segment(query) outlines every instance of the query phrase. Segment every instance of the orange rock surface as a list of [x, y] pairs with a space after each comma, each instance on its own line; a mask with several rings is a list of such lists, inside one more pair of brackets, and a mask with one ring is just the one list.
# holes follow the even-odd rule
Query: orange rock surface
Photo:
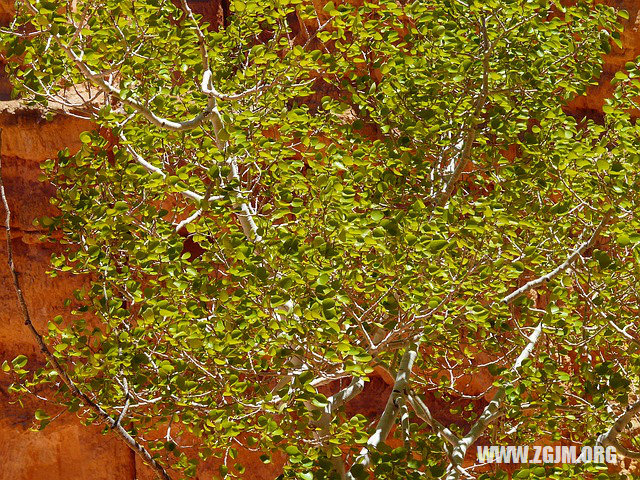
[[[78, 280], [68, 277], [58, 277], [55, 281], [46, 275], [53, 246], [38, 241], [38, 232], [32, 221], [37, 217], [53, 214], [48, 199], [52, 193], [52, 188], [38, 181], [39, 163], [66, 147], [72, 151], [79, 146], [78, 133], [90, 128], [89, 123], [70, 117], [58, 116], [47, 122], [39, 111], [23, 107], [19, 101], [10, 100], [10, 88], [4, 73], [0, 71], [0, 127], [3, 131], [2, 156], [5, 183], [13, 217], [15, 259], [26, 297], [37, 327], [45, 330], [47, 322], [57, 314], [64, 313], [63, 302], [79, 284]], [[154, 478], [152, 472], [114, 435], [102, 435], [99, 428], [86, 428], [74, 414], [63, 414], [42, 431], [33, 431], [33, 412], [39, 406], [34, 400], [21, 408], [7, 392], [9, 378], [0, 372], [0, 480], [129, 480]], [[602, 77], [598, 85], [591, 88], [586, 96], [574, 100], [568, 108], [575, 114], [596, 117], [600, 114], [604, 99], [611, 93], [610, 80], [616, 71], [640, 54], [640, 0], [610, 0], [606, 2], [627, 10], [631, 16], [625, 23], [622, 49], [615, 47], [607, 57]], [[12, 359], [19, 354], [28, 355], [31, 365], [44, 361], [22, 322], [5, 262], [6, 253], [4, 232], [0, 232], [0, 362]], [[391, 387], [381, 378], [374, 378], [362, 394], [349, 405], [351, 413], [377, 414], [382, 410]], [[272, 479], [278, 475], [278, 467], [274, 465], [265, 466], [255, 454], [242, 451], [241, 460], [253, 480]], [[193, 2], [193, 7], [213, 24], [220, 24], [226, 12], [224, 0], [212, 0], [208, 2]], [[7, 25], [14, 10], [12, 0], [0, 0], [0, 25]], [[430, 399], [435, 413], [449, 414], [446, 407], [437, 405], [436, 398]], [[216, 465], [211, 465], [200, 472], [199, 478], [211, 478]], [[474, 385], [474, 390], [482, 390], [485, 386]], [[487, 386], [492, 379], [485, 379]]]

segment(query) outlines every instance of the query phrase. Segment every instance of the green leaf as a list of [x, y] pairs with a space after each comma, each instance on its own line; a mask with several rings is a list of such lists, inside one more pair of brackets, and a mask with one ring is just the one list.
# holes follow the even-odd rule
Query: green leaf
[[428, 249], [431, 253], [435, 253], [439, 251], [448, 245], [448, 241], [446, 240], [435, 240], [430, 242], [429, 243], [427, 247]]
[[631, 242], [630, 238], [626, 234], [622, 234], [618, 236], [618, 243], [622, 246], [626, 246], [630, 244]]
[[35, 411], [35, 419], [39, 421], [46, 420], [50, 419], [50, 417], [44, 410], [40, 409], [39, 409]]
[[333, 2], [332, 1], [328, 1], [323, 7], [322, 10], [330, 14], [335, 10], [335, 6]]
[[285, 448], [285, 452], [289, 455], [299, 455], [300, 453], [300, 451], [298, 447], [294, 445], [290, 445]]
[[610, 166], [608, 161], [604, 158], [599, 158], [596, 163], [598, 170], [603, 171], [608, 171]]
[[23, 368], [27, 363], [28, 359], [25, 355], [19, 355], [13, 359], [12, 363], [14, 367], [14, 368], [19, 369]]

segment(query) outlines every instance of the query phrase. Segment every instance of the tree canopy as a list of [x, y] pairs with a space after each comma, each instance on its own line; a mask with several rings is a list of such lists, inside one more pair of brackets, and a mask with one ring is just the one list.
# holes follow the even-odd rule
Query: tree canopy
[[[640, 129], [635, 122], [640, 71], [634, 61], [614, 76], [615, 90], [599, 119], [568, 116], [566, 105], [598, 79], [604, 55], [620, 38], [622, 11], [583, 0], [569, 7], [550, 0], [381, 0], [345, 3], [298, 0], [233, 1], [224, 25], [209, 25], [182, 0], [19, 0], [15, 23], [1, 37], [17, 95], [49, 111], [89, 118], [97, 128], [82, 134], [79, 152], [64, 151], [43, 166], [43, 179], [55, 185], [59, 217], [41, 219], [39, 224], [61, 234], [65, 252], [52, 258], [52, 277], [61, 271], [86, 276], [86, 287], [75, 293], [73, 317], [52, 319], [44, 335], [50, 353], [46, 369], [30, 370], [24, 356], [4, 364], [16, 377], [15, 392], [27, 392], [34, 384], [51, 386], [51, 401], [117, 433], [165, 479], [194, 478], [200, 461], [220, 458], [219, 477], [241, 477], [245, 470], [235, 459], [239, 445], [261, 452], [264, 463], [284, 455], [283, 478], [319, 479], [480, 478], [505, 478], [504, 471], [474, 465], [476, 443], [527, 445], [538, 441], [614, 445], [621, 455], [639, 456], [621, 432], [640, 407], [635, 400], [640, 368], [638, 331]], [[347, 408], [376, 374], [393, 384], [383, 412], [371, 419]], [[581, 478], [590, 473], [613, 478], [602, 465], [522, 466], [518, 478]], [[447, 416], [434, 414], [432, 402], [447, 405]], [[45, 426], [53, 408], [36, 414]], [[473, 387], [476, 378], [490, 378], [482, 388]]]

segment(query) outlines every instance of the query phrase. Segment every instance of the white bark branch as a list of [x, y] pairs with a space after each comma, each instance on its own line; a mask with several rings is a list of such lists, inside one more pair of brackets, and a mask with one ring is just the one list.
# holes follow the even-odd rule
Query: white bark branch
[[[506, 388], [511, 384], [506, 384], [499, 388], [491, 401], [486, 407], [478, 419], [470, 429], [466, 436], [460, 439], [454, 448], [451, 456], [452, 466], [445, 480], [457, 480], [460, 475], [460, 470], [456, 467], [461, 467], [463, 461], [466, 455], [468, 449], [482, 434], [491, 423], [501, 416], [500, 410], [505, 396]], [[529, 338], [529, 341], [513, 365], [512, 371], [516, 371], [531, 354], [541, 334], [543, 326], [541, 321]]]
[[[213, 126], [218, 148], [222, 152], [226, 146], [226, 142], [220, 142], [220, 133], [224, 128], [223, 122], [216, 105], [215, 96], [209, 96], [207, 106], [198, 114], [189, 120], [181, 121], [169, 120], [158, 115], [140, 102], [129, 98], [123, 98], [119, 89], [104, 79], [105, 75], [91, 70], [74, 51], [71, 47], [65, 44], [57, 33], [50, 36], [65, 53], [86, 79], [108, 94], [116, 96], [121, 102], [134, 110], [152, 124], [158, 127], [174, 131], [184, 131], [199, 127], [211, 119]], [[257, 233], [257, 227], [254, 220], [254, 215], [245, 198], [233, 206], [239, 211], [238, 218], [245, 235], [249, 240], [257, 242], [261, 241], [261, 237]], [[195, 27], [199, 42], [205, 75], [210, 79], [209, 61], [204, 37], [194, 16], [186, 2], [182, 0], [182, 5]], [[158, 169], [147, 162], [140, 162], [141, 158], [135, 158], [149, 170]], [[27, 1], [26, 5], [35, 15], [39, 14], [37, 8]], [[240, 180], [236, 165], [234, 176], [235, 180]], [[232, 161], [232, 173], [234, 170], [234, 166]]]
[[180, 230], [188, 224], [200, 217], [200, 216], [203, 212], [203, 209], [199, 209], [194, 212], [194, 213], [177, 224], [175, 228], [176, 232], [180, 231]]
[[[384, 442], [389, 434], [397, 416], [401, 409], [401, 404], [400, 399], [405, 398], [408, 394], [408, 387], [409, 379], [413, 366], [418, 354], [419, 343], [414, 343], [407, 348], [401, 361], [396, 380], [381, 417], [374, 432], [369, 438], [365, 447], [361, 450], [359, 455], [355, 460], [352, 466], [358, 464], [362, 465], [365, 469], [369, 466], [371, 461], [370, 452], [378, 448], [380, 444]], [[350, 480], [354, 479], [353, 475], [349, 472], [346, 477]]]
[[450, 430], [433, 417], [428, 407], [421, 398], [414, 394], [409, 394], [408, 399], [409, 403], [418, 417], [425, 421], [441, 438], [454, 447], [459, 442], [459, 438]]
[[344, 389], [328, 398], [328, 405], [325, 409], [326, 414], [333, 414], [338, 408], [347, 403], [358, 395], [363, 391], [365, 384], [364, 378], [358, 377], [353, 377], [353, 378], [349, 385]]
[[451, 196], [457, 182], [470, 160], [473, 146], [476, 138], [478, 118], [487, 101], [489, 88], [490, 55], [492, 48], [489, 42], [486, 26], [483, 20], [480, 26], [483, 38], [482, 42], [485, 51], [482, 60], [483, 68], [482, 83], [481, 90], [474, 104], [474, 108], [469, 121], [469, 129], [464, 138], [462, 149], [459, 160], [446, 184], [444, 189], [439, 196], [436, 203], [440, 207], [444, 206]]
[[[481, 415], [471, 428], [466, 436], [462, 438], [454, 448], [452, 455], [452, 466], [445, 480], [457, 480], [460, 475], [459, 469], [469, 448], [480, 436], [493, 421], [501, 416], [501, 410], [508, 383], [499, 388], [491, 401], [485, 408]], [[510, 304], [529, 290], [554, 278], [568, 267], [588, 248], [593, 244], [612, 216], [609, 210], [604, 216], [589, 239], [578, 246], [569, 256], [567, 260], [547, 274], [542, 276], [527, 283], [502, 299], [501, 303]], [[516, 371], [531, 354], [542, 332], [544, 325], [541, 321], [531, 335], [527, 344], [514, 363], [511, 371]]]
[[[460, 477], [460, 467], [468, 449], [479, 437], [493, 421], [501, 416], [500, 412], [507, 385], [500, 387], [481, 415], [471, 428], [466, 436], [458, 440], [454, 435], [445, 430], [443, 426], [433, 419], [427, 406], [415, 395], [409, 396], [409, 401], [416, 413], [428, 423], [441, 437], [454, 446], [452, 457], [452, 466], [446, 479], [454, 480]], [[607, 212], [588, 240], [579, 245], [569, 256], [567, 260], [547, 274], [531, 281], [504, 297], [500, 302], [506, 304], [512, 303], [529, 290], [554, 278], [568, 267], [588, 248], [593, 245], [596, 239], [611, 218], [611, 213]], [[531, 354], [541, 334], [543, 326], [542, 321], [530, 336], [527, 344], [515, 361], [512, 370], [516, 371]]]
[[216, 90], [211, 81], [212, 72], [207, 69], [204, 73], [201, 85], [201, 90], [206, 94], [212, 96], [216, 99], [222, 101], [236, 101], [255, 93], [259, 93], [273, 86], [276, 82], [276, 81], [266, 84], [260, 84], [246, 90], [238, 94], [225, 94]]
[[[347, 387], [328, 398], [328, 403], [323, 412], [318, 424], [325, 436], [329, 435], [329, 427], [332, 419], [337, 409], [348, 402], [363, 391], [365, 384], [364, 379], [357, 377], [353, 377], [351, 382]], [[337, 456], [333, 456], [330, 445], [325, 448], [328, 457], [341, 480], [347, 479], [346, 471], [343, 459]]]
[[593, 244], [595, 240], [609, 221], [612, 213], [609, 210], [603, 217], [600, 223], [589, 239], [581, 244], [570, 254], [567, 260], [550, 272], [529, 282], [503, 298], [501, 302], [506, 304], [510, 304], [530, 289], [543, 284], [551, 280], [564, 271], [588, 248]]
[[[76, 66], [86, 79], [108, 94], [116, 96], [123, 104], [130, 107], [149, 121], [149, 122], [158, 127], [174, 131], [181, 131], [190, 130], [200, 126], [213, 117], [219, 115], [212, 98], [203, 110], [192, 118], [184, 121], [175, 121], [164, 118], [156, 114], [150, 109], [138, 101], [122, 97], [120, 89], [108, 82], [101, 73], [92, 71], [71, 48], [64, 44], [58, 35], [52, 35], [52, 37], [69, 58]], [[34, 8], [28, 3], [35, 14], [38, 10]]]
[[[636, 346], [640, 347], [640, 340], [637, 339], [627, 332], [626, 330], [629, 326], [622, 328], [613, 321], [614, 320], [609, 319], [608, 322], [613, 328], [625, 338], [636, 345]], [[605, 315], [601, 313], [600, 315], [605, 318], [607, 317]]]
[[[125, 148], [137, 162], [150, 172], [160, 175], [163, 179], [167, 179], [167, 174], [161, 169], [155, 166], [146, 160], [131, 147], [126, 137], [121, 132], [120, 136], [125, 143]], [[204, 196], [190, 190], [183, 190], [181, 193], [185, 196], [199, 203], [203, 201], [205, 197]], [[213, 196], [208, 198], [209, 202], [223, 199], [223, 196]]]
[[606, 432], [598, 437], [597, 443], [605, 447], [612, 446], [621, 454], [631, 459], [640, 459], [640, 452], [632, 451], [621, 445], [617, 437], [621, 432], [631, 421], [633, 416], [640, 413], [640, 399], [627, 408], [624, 413], [617, 418], [611, 428]]
[[199, 23], [195, 17], [191, 8], [186, 0], [180, 0], [182, 8], [186, 13], [193, 25], [197, 35], [198, 41], [201, 57], [203, 72], [211, 71], [209, 69], [209, 57], [206, 45], [206, 41], [203, 33]]

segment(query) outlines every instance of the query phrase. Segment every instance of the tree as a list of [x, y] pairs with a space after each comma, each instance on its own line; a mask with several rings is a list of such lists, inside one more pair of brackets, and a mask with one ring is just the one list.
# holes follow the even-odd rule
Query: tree
[[[635, 323], [638, 299], [638, 133], [633, 114], [640, 72], [634, 62], [615, 75], [616, 89], [599, 121], [568, 116], [562, 108], [594, 82], [611, 41], [619, 44], [622, 12], [584, 0], [569, 8], [553, 1], [382, 0], [352, 5], [294, 0], [233, 2], [226, 27], [207, 25], [182, 1], [79, 0], [75, 2], [19, 0], [16, 21], [3, 37], [16, 91], [27, 102], [91, 119], [97, 128], [82, 135], [83, 148], [77, 153], [62, 152], [44, 166], [46, 179], [57, 187], [58, 218], [42, 218], [41, 224], [63, 234], [64, 255], [52, 257], [53, 270], [87, 276], [87, 287], [75, 293], [75, 317], [53, 319], [46, 334], [31, 327], [49, 360], [47, 368], [29, 372], [22, 357], [13, 360], [16, 393], [44, 384], [53, 388], [52, 401], [121, 436], [163, 478], [194, 478], [199, 459], [222, 457], [221, 476], [240, 476], [245, 468], [235, 464], [234, 441], [262, 452], [266, 463], [276, 451], [287, 456], [282, 478], [458, 478], [466, 474], [503, 479], [504, 471], [474, 465], [473, 446], [483, 437], [495, 444], [529, 444], [539, 440], [614, 445], [622, 455], [639, 456], [620, 434], [640, 408], [633, 400], [640, 367]], [[383, 412], [373, 420], [345, 409], [376, 373], [394, 385]], [[569, 479], [602, 470], [602, 465], [524, 466], [521, 475]], [[456, 422], [439, 419], [430, 410], [433, 399], [448, 405]], [[491, 374], [493, 384], [477, 392], [469, 383], [474, 376]]]

